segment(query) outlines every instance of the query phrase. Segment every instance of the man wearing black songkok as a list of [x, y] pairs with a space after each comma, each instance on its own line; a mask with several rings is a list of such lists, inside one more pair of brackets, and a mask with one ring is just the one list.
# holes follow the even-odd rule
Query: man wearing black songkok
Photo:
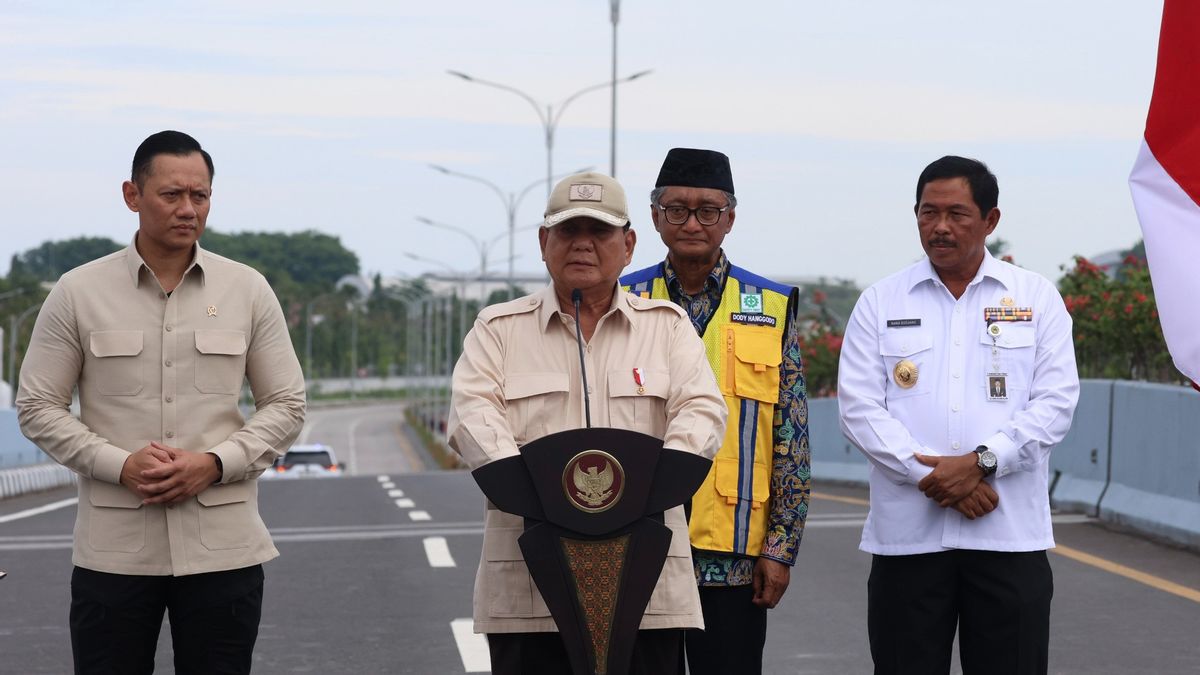
[[807, 514], [810, 472], [806, 395], [796, 319], [798, 290], [761, 277], [731, 264], [721, 246], [735, 220], [736, 199], [728, 156], [711, 150], [676, 148], [668, 152], [651, 195], [651, 218], [669, 252], [664, 262], [622, 277], [621, 284], [636, 295], [673, 300], [687, 312], [701, 338], [730, 412], [726, 434], [707, 480], [692, 499], [689, 524], [706, 632], [689, 631], [686, 641], [688, 668], [693, 675], [761, 672], [767, 610], [776, 606], [788, 586]]

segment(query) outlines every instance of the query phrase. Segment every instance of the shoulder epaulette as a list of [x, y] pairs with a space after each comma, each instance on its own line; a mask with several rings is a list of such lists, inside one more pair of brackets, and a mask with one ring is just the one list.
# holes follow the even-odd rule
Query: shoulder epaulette
[[529, 312], [538, 308], [542, 301], [538, 296], [530, 295], [509, 301], [488, 306], [479, 312], [478, 319], [486, 323], [499, 317], [519, 314]]
[[640, 311], [644, 311], [666, 309], [673, 311], [680, 316], [686, 318], [686, 312], [672, 301], [651, 298], [639, 297], [635, 294], [629, 293], [630, 297], [628, 299], [629, 305], [634, 309]]

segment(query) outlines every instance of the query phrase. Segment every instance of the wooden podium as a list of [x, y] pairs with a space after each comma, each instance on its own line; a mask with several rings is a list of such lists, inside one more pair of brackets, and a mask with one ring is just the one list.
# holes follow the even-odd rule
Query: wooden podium
[[642, 433], [614, 428], [586, 428], [555, 433], [524, 445], [517, 456], [492, 462], [473, 471], [473, 476], [489, 500], [500, 510], [525, 517], [525, 529], [518, 541], [530, 574], [542, 595], [563, 639], [575, 675], [624, 675], [628, 671], [638, 627], [665, 562], [672, 534], [664, 523], [663, 512], [690, 499], [708, 473], [711, 461], [698, 455], [663, 448], [661, 440]]

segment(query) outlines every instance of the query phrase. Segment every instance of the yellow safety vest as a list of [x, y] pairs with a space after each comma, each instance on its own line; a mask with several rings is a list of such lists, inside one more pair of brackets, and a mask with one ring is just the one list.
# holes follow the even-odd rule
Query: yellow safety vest
[[[774, 408], [779, 399], [782, 346], [792, 289], [731, 265], [719, 305], [701, 334], [709, 360], [729, 410], [725, 437], [707, 478], [692, 499], [689, 527], [691, 543], [696, 549], [756, 556], [762, 551], [769, 511], [770, 479], [772, 473]], [[670, 300], [661, 264], [621, 277], [624, 289], [644, 297]]]

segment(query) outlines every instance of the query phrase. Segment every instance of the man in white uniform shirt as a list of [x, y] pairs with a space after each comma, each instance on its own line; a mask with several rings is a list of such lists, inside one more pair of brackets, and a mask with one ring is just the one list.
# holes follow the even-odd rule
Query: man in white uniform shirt
[[956, 628], [964, 675], [1046, 673], [1052, 577], [1045, 551], [1053, 545], [1048, 494], [1048, 454], [1068, 431], [1079, 392], [1070, 319], [1059, 293], [1046, 278], [991, 257], [984, 244], [999, 222], [997, 180], [981, 162], [949, 155], [930, 164], [918, 179], [915, 212], [925, 258], [869, 287], [860, 297], [848, 323], [840, 360], [838, 396], [842, 431], [870, 459], [870, 510], [859, 548], [874, 555], [868, 586], [868, 630], [876, 674], [948, 674]]

